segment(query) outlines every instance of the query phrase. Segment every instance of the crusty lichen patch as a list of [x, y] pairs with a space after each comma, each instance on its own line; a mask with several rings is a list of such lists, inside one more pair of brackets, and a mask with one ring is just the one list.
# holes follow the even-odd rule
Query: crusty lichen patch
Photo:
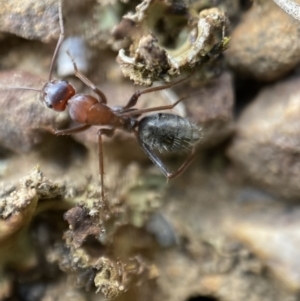
[[38, 167], [36, 167], [24, 178], [20, 180], [19, 188], [14, 189], [9, 195], [4, 194], [0, 200], [0, 232], [0, 242], [3, 241], [28, 225], [32, 219], [37, 209], [39, 199], [48, 199], [50, 198], [55, 199], [60, 198], [64, 195], [65, 191], [64, 185], [57, 184], [45, 179], [42, 173]]
[[[106, 207], [100, 197], [100, 186], [94, 184], [91, 177], [84, 184], [76, 184], [71, 180], [65, 180], [59, 179], [55, 182], [45, 178], [39, 167], [35, 167], [28, 175], [21, 179], [19, 185], [13, 185], [7, 189], [3, 188], [0, 204], [0, 287], [0, 297], [11, 296], [13, 279], [5, 272], [8, 268], [21, 273], [28, 273], [32, 268], [42, 273], [41, 269], [47, 271], [47, 265], [58, 266], [67, 276], [75, 286], [84, 288], [88, 291], [100, 292], [107, 298], [111, 299], [127, 291], [132, 287], [156, 278], [155, 267], [145, 261], [134, 241], [128, 241], [121, 251], [118, 242], [127, 238], [122, 238], [128, 227], [135, 231], [141, 245], [149, 244], [152, 240], [151, 235], [143, 229], [139, 229], [133, 224], [138, 224], [138, 228], [143, 228], [148, 216], [159, 205], [158, 198], [152, 189], [160, 189], [162, 176], [150, 175], [148, 179], [141, 176], [136, 164], [123, 171], [125, 177], [127, 173], [131, 175], [131, 180], [115, 183], [116, 171], [120, 175], [120, 169], [107, 173], [107, 185], [109, 201]], [[43, 222], [35, 224], [37, 220], [42, 221], [45, 214], [55, 214], [56, 220], [51, 221], [53, 229]], [[33, 232], [42, 230], [41, 235], [33, 242], [31, 237]], [[41, 249], [46, 262], [37, 255]], [[11, 249], [21, 251], [17, 254], [11, 253]], [[140, 209], [136, 207], [137, 197]], [[119, 193], [114, 196], [115, 188]], [[67, 223], [62, 224], [63, 218]], [[136, 181], [139, 176], [141, 181]], [[68, 224], [70, 229], [65, 229]]]
[[9, 295], [12, 288], [10, 278], [4, 271], [8, 268], [12, 268], [21, 271], [28, 270], [36, 266], [38, 261], [28, 233], [30, 224], [36, 214], [40, 199], [52, 197], [53, 199], [61, 197], [64, 193], [65, 189], [64, 185], [59, 185], [45, 179], [40, 169], [36, 166], [25, 178], [21, 179], [19, 187], [15, 187], [12, 192], [9, 193], [4, 189], [1, 194], [0, 203], [0, 269], [2, 288], [0, 291], [0, 300]]
[[[125, 38], [131, 42], [128, 49], [120, 49], [117, 59], [122, 71], [125, 76], [130, 78], [137, 84], [151, 85], [153, 81], [160, 80], [164, 80], [168, 81], [173, 77], [180, 74], [183, 70], [190, 69], [201, 64], [209, 57], [217, 55], [226, 49], [229, 39], [224, 36], [225, 30], [229, 23], [227, 16], [223, 11], [217, 8], [211, 8], [202, 11], [197, 15], [182, 4], [179, 11], [176, 3], [171, 4], [166, 2], [145, 0], [136, 7], [136, 12], [125, 15], [119, 25], [114, 29], [114, 36]], [[163, 23], [164, 28], [156, 29]]]

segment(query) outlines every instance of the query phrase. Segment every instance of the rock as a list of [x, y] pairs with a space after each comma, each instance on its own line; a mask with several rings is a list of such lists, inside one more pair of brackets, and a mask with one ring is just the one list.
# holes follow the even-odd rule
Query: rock
[[272, 219], [270, 219], [270, 214], [268, 219], [258, 215], [251, 221], [240, 220], [236, 216], [230, 227], [230, 231], [233, 236], [248, 247], [265, 264], [273, 276], [274, 276], [283, 284], [292, 291], [300, 291], [300, 264], [299, 260], [300, 252], [300, 240], [299, 209], [292, 212], [282, 212], [279, 214], [274, 215]]
[[11, 1], [5, 1], [1, 3], [0, 14], [0, 31], [12, 33], [24, 38], [31, 39], [37, 39], [46, 42], [58, 37], [59, 32], [58, 11], [58, 0], [50, 0], [39, 2], [31, 0], [20, 1], [18, 0], [13, 0]]
[[202, 130], [203, 138], [200, 147], [211, 147], [223, 141], [233, 132], [233, 109], [235, 101], [232, 80], [232, 75], [228, 72], [224, 72], [221, 76], [209, 82], [201, 88], [193, 89], [187, 92], [191, 95], [187, 100], [187, 116], [193, 121], [202, 126]]
[[300, 92], [299, 88], [300, 82], [300, 77], [295, 77], [263, 89], [256, 98], [243, 113], [238, 120], [236, 136], [228, 152], [229, 156], [239, 169], [238, 174], [242, 172], [260, 186], [267, 189], [271, 192], [287, 198], [299, 199], [300, 193], [299, 179], [300, 173]]
[[294, 19], [282, 10], [270, 0], [254, 2], [253, 6], [245, 15], [240, 24], [236, 27], [232, 33], [230, 44], [230, 48], [225, 53], [227, 59], [231, 67], [243, 74], [264, 81], [271, 81], [280, 78], [294, 68], [300, 61], [300, 22]]

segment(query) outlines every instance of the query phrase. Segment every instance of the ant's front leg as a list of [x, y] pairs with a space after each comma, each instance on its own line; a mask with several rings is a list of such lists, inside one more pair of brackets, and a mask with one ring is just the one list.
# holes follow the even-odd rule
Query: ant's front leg
[[137, 140], [139, 144], [148, 156], [152, 162], [156, 165], [165, 176], [168, 180], [171, 179], [175, 178], [181, 175], [187, 168], [195, 157], [196, 153], [195, 152], [195, 148], [193, 148], [189, 156], [177, 170], [173, 172], [170, 172], [158, 156], [150, 149], [148, 145], [147, 146], [144, 142], [143, 143], [139, 137], [137, 132], [135, 132], [135, 135]]
[[89, 87], [100, 97], [99, 102], [102, 103], [106, 104], [107, 102], [107, 100], [105, 94], [97, 87], [86, 77], [79, 71], [76, 64], [74, 59], [71, 55], [69, 51], [67, 51], [67, 53], [71, 60], [73, 65], [74, 69], [75, 76], [79, 78], [83, 83]]

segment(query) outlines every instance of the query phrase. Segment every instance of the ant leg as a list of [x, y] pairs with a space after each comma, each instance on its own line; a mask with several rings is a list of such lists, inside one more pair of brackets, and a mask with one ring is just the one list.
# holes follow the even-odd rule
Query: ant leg
[[71, 55], [69, 51], [67, 51], [67, 53], [71, 60], [74, 68], [74, 72], [75, 76], [79, 78], [82, 82], [90, 88], [100, 97], [99, 102], [102, 103], [106, 104], [107, 102], [107, 100], [105, 94], [98, 88], [86, 77], [79, 71], [76, 64], [74, 59]]
[[187, 158], [177, 170], [177, 171], [171, 173], [168, 177], [168, 179], [173, 179], [181, 175], [189, 166], [196, 156], [195, 148], [194, 146], [191, 152]]
[[54, 127], [46, 126], [39, 126], [39, 129], [42, 129], [47, 131], [53, 134], [54, 135], [60, 136], [63, 135], [69, 135], [83, 131], [84, 131], [90, 127], [92, 126], [90, 125], [81, 125], [79, 126], [78, 126], [71, 128], [59, 130], [52, 128]]
[[80, 132], [84, 131], [91, 127], [91, 125], [82, 125], [72, 128], [59, 130], [55, 130], [54, 133], [54, 134], [58, 136], [63, 135], [69, 135]]
[[141, 95], [149, 93], [166, 89], [170, 88], [188, 79], [193, 73], [189, 75], [189, 76], [175, 82], [163, 85], [142, 90], [143, 91], [136, 91], [131, 97], [128, 102], [124, 107], [124, 109], [128, 109], [135, 106], [138, 100]]
[[183, 97], [179, 99], [175, 102], [176, 103], [170, 105], [160, 106], [150, 108], [142, 109], [138, 109], [130, 111], [126, 111], [126, 112], [119, 114], [122, 116], [131, 116], [140, 115], [146, 113], [157, 111], [169, 110], [174, 108], [177, 104], [187, 98], [189, 97]]
[[104, 194], [104, 167], [103, 154], [103, 150], [102, 135], [107, 135], [105, 136], [111, 137], [114, 133], [114, 129], [100, 129], [97, 134], [98, 136], [98, 147], [99, 165], [99, 169], [101, 185], [101, 192], [102, 200], [104, 203], [105, 207], [107, 207]]
[[50, 66], [49, 74], [49, 78], [48, 81], [51, 81], [53, 70], [54, 63], [57, 57], [58, 52], [61, 45], [63, 41], [64, 37], [64, 27], [63, 23], [62, 6], [62, 0], [58, 0], [58, 11], [59, 17], [60, 35], [54, 52]]
[[160, 170], [165, 176], [168, 180], [171, 179], [175, 178], [181, 175], [187, 168], [195, 157], [196, 156], [195, 149], [194, 147], [188, 157], [176, 171], [172, 172], [170, 172], [160, 159], [146, 144], [142, 142], [138, 136], [137, 132], [135, 132], [135, 136], [136, 136], [138, 142], [150, 159]]

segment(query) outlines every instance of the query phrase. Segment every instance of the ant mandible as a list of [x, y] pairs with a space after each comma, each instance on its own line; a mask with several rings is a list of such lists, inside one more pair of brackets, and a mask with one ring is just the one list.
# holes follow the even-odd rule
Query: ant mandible
[[53, 131], [55, 135], [69, 135], [84, 131], [93, 126], [106, 126], [97, 132], [98, 140], [99, 164], [101, 187], [101, 194], [103, 202], [105, 203], [104, 188], [104, 173], [102, 136], [104, 135], [109, 137], [113, 136], [115, 130], [120, 129], [134, 134], [140, 146], [152, 161], [169, 180], [182, 174], [191, 162], [194, 156], [195, 151], [195, 147], [193, 147], [191, 153], [181, 166], [175, 172], [170, 172], [160, 159], [152, 150], [156, 149], [159, 151], [176, 151], [189, 148], [195, 145], [200, 140], [200, 128], [187, 119], [174, 114], [166, 113], [157, 113], [138, 119], [142, 115], [146, 113], [167, 110], [174, 108], [183, 98], [179, 99], [174, 104], [143, 109], [135, 109], [134, 107], [141, 95], [169, 88], [187, 79], [187, 77], [176, 82], [150, 88], [135, 92], [130, 98], [125, 106], [111, 107], [107, 104], [106, 95], [78, 70], [76, 63], [68, 51], [68, 54], [73, 64], [75, 76], [79, 78], [84, 84], [91, 88], [98, 97], [84, 94], [76, 94], [74, 87], [65, 80], [58, 80], [52, 79], [53, 68], [57, 55], [59, 49], [64, 38], [64, 28], [62, 14], [62, 4], [60, 0], [58, 4], [59, 15], [60, 35], [51, 62], [48, 80], [41, 90], [32, 88], [22, 87], [14, 87], [13, 89], [33, 90], [41, 93], [41, 100], [47, 107], [57, 111], [63, 111], [68, 107], [70, 118], [79, 125], [75, 127], [71, 128]]

